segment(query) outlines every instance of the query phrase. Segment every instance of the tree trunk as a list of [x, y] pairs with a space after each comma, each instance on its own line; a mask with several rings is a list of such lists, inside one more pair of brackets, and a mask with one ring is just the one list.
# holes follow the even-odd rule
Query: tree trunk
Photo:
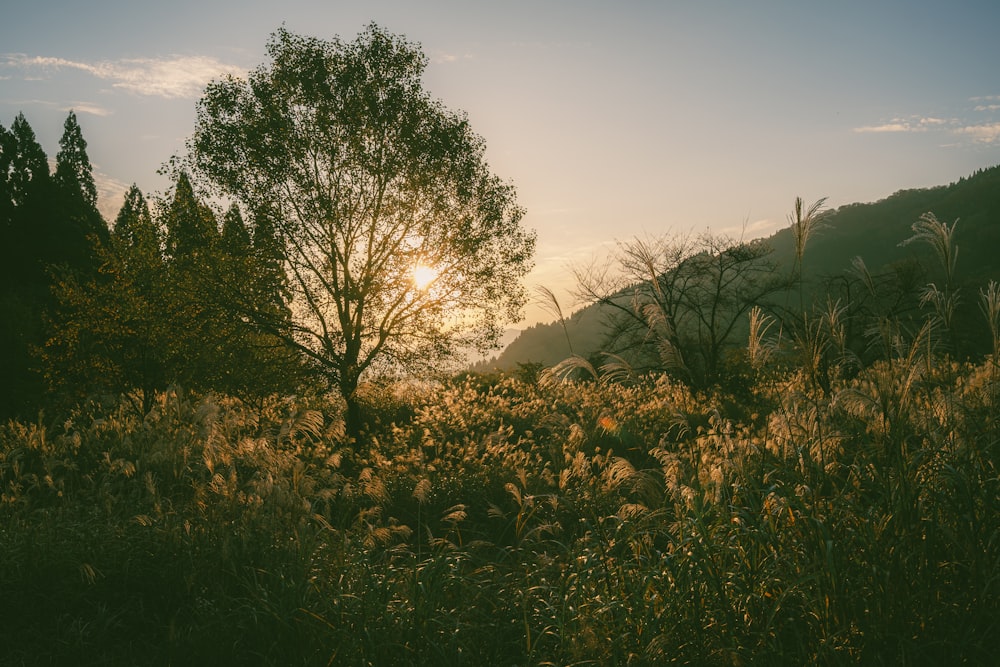
[[356, 364], [348, 364], [346, 369], [342, 370], [338, 383], [339, 389], [346, 405], [345, 414], [345, 429], [347, 437], [357, 446], [360, 444], [364, 422], [363, 412], [357, 394], [357, 390], [359, 382], [359, 375]]

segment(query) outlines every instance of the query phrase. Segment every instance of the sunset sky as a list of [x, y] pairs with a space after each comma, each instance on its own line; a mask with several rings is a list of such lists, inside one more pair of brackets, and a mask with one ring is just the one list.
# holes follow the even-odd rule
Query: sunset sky
[[[528, 285], [545, 284], [569, 303], [570, 264], [586, 262], [620, 241], [639, 235], [711, 230], [764, 235], [783, 227], [796, 195], [810, 202], [827, 195], [830, 206], [881, 199], [900, 189], [947, 184], [982, 167], [1000, 164], [1000, 2], [821, 2], [520, 1], [496, 2], [349, 0], [258, 2], [103, 0], [90, 3], [35, 0], [6, 6], [0, 26], [0, 123], [7, 127], [23, 111], [49, 156], [54, 159], [67, 110], [76, 110], [100, 184], [105, 215], [113, 218], [126, 187], [134, 181], [149, 195], [169, 185], [156, 172], [193, 130], [196, 103], [205, 82], [226, 72], [242, 73], [264, 62], [267, 35], [283, 24], [292, 32], [351, 40], [370, 21], [421, 44], [431, 61], [424, 83], [449, 108], [467, 111], [473, 129], [485, 138], [493, 171], [516, 185], [527, 225], [538, 231], [536, 266]], [[532, 306], [523, 325], [551, 318]]]

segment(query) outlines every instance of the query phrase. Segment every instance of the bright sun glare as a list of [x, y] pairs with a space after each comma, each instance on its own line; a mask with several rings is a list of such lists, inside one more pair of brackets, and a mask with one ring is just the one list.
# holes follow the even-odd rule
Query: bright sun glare
[[413, 282], [417, 289], [422, 290], [429, 286], [438, 276], [438, 271], [435, 269], [426, 265], [418, 264], [413, 269]]

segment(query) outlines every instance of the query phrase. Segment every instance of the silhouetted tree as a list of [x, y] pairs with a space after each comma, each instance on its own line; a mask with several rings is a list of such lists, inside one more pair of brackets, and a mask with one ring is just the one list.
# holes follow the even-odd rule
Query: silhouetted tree
[[[745, 325], [747, 311], [787, 284], [787, 280], [775, 275], [771, 248], [762, 241], [747, 241], [707, 233], [697, 237], [667, 237], [644, 240], [637, 239], [621, 244], [617, 255], [607, 267], [590, 267], [577, 270], [577, 296], [585, 301], [604, 304], [612, 314], [609, 324], [608, 351], [620, 362], [628, 363], [633, 371], [657, 370], [669, 372], [699, 387], [718, 382], [722, 374], [725, 351], [737, 345], [735, 333]], [[606, 365], [611, 372], [622, 372], [616, 364]]]
[[53, 305], [49, 289], [53, 239], [56, 233], [52, 217], [52, 186], [47, 158], [24, 114], [18, 114], [8, 131], [0, 132], [3, 201], [1, 205], [4, 227], [0, 258], [3, 281], [0, 285], [0, 375], [4, 380], [0, 385], [0, 418], [18, 415], [27, 416], [37, 410], [43, 396], [43, 382], [32, 353], [44, 340], [43, 315]]
[[50, 252], [51, 263], [65, 270], [76, 271], [91, 271], [96, 269], [96, 244], [106, 241], [108, 237], [108, 227], [97, 209], [97, 191], [90, 162], [86, 150], [87, 145], [74, 113], [70, 111], [64, 125], [64, 131], [59, 143], [60, 149], [56, 157], [56, 167], [53, 180], [55, 198], [53, 216], [55, 225]]
[[[517, 205], [514, 189], [491, 174], [484, 158], [485, 145], [463, 115], [451, 112], [425, 92], [420, 79], [428, 61], [418, 46], [371, 25], [354, 42], [324, 41], [277, 30], [267, 44], [271, 62], [251, 72], [246, 80], [230, 77], [210, 84], [199, 105], [196, 132], [189, 145], [189, 163], [199, 178], [241, 205], [258, 224], [266, 220], [283, 246], [283, 264], [294, 300], [290, 320], [268, 308], [250, 308], [245, 314], [311, 358], [348, 402], [348, 430], [357, 434], [361, 415], [354, 393], [364, 372], [430, 367], [452, 356], [461, 345], [495, 346], [505, 322], [516, 318], [526, 298], [520, 281], [530, 267], [535, 237], [519, 225], [523, 212]], [[420, 288], [412, 275], [418, 265], [433, 267], [437, 277]]]

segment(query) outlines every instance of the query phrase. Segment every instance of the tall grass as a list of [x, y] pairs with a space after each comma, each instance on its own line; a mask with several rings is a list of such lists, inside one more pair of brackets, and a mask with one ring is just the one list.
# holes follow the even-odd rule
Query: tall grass
[[1000, 484], [997, 472], [995, 357], [976, 365], [936, 357], [920, 333], [868, 368], [838, 373], [837, 308], [815, 321], [813, 349], [831, 364], [821, 385], [815, 381], [817, 363], [779, 368], [762, 363], [780, 351], [767, 339], [768, 322], [756, 313], [754, 402], [765, 414], [748, 414], [723, 392], [696, 393], [663, 377], [631, 377], [630, 382], [471, 380], [400, 393], [372, 392], [371, 450], [347, 448], [340, 405], [320, 399], [275, 400], [259, 411], [223, 397], [166, 392], [145, 416], [125, 408], [89, 405], [55, 419], [7, 424], [0, 429], [0, 636], [4, 664], [360, 664], [509, 665], [990, 664], [1000, 630]]

